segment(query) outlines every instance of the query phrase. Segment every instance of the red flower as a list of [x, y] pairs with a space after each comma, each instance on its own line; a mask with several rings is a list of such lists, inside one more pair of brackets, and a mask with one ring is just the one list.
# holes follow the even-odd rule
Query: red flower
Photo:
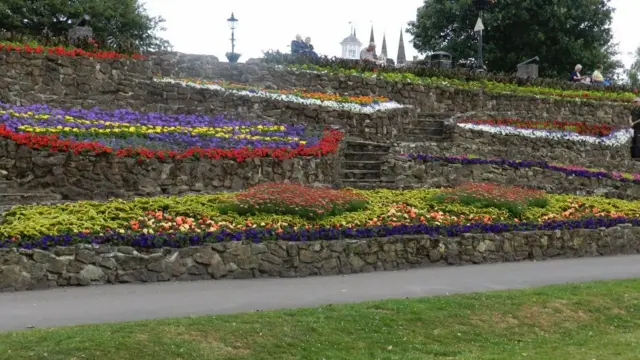
[[[140, 161], [146, 159], [157, 158], [162, 160], [168, 158], [176, 159], [195, 158], [222, 159], [232, 159], [242, 163], [245, 159], [268, 157], [281, 160], [297, 157], [320, 157], [337, 151], [340, 142], [344, 136], [342, 132], [335, 130], [327, 130], [317, 145], [306, 147], [302, 145], [294, 149], [288, 148], [251, 148], [247, 147], [234, 149], [204, 148], [194, 147], [180, 153], [175, 151], [159, 150], [151, 150], [144, 148], [126, 148], [115, 151], [115, 156], [136, 158]], [[44, 149], [53, 152], [72, 152], [76, 154], [88, 153], [99, 154], [107, 154], [114, 153], [114, 149], [96, 142], [66, 140], [60, 139], [55, 135], [44, 135], [29, 133], [17, 133], [7, 128], [5, 124], [0, 124], [0, 136], [11, 140], [20, 145], [24, 145], [34, 149]]]

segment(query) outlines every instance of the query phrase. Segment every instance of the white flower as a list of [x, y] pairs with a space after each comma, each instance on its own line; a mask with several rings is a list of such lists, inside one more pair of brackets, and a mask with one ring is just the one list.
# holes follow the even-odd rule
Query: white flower
[[263, 91], [252, 91], [228, 89], [218, 85], [212, 84], [199, 84], [182, 80], [178, 80], [166, 78], [161, 78], [153, 80], [159, 82], [177, 84], [196, 88], [207, 89], [225, 92], [243, 96], [256, 97], [261, 97], [288, 102], [292, 102], [307, 105], [317, 105], [334, 109], [348, 111], [356, 113], [375, 113], [375, 112], [408, 107], [392, 101], [381, 103], [375, 103], [364, 105], [353, 103], [345, 103], [333, 101], [322, 101], [317, 99], [305, 98], [289, 94], [282, 94]]
[[613, 147], [627, 145], [633, 136], [633, 129], [628, 129], [618, 130], [605, 137], [600, 137], [578, 134], [574, 132], [557, 130], [526, 129], [508, 126], [486, 125], [462, 123], [458, 123], [458, 126], [467, 129], [479, 131], [484, 131], [495, 134], [504, 135], [512, 135], [523, 136], [533, 138], [545, 138], [559, 140], [567, 140], [579, 142], [585, 142], [593, 144], [599, 144]]

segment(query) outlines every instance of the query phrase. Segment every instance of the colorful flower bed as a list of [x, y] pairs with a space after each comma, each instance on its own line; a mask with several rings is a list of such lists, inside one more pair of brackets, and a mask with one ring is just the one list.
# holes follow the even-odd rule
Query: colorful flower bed
[[199, 157], [219, 159], [228, 158], [240, 161], [249, 158], [260, 157], [289, 158], [299, 156], [320, 156], [335, 152], [343, 134], [337, 131], [327, 131], [322, 138], [304, 136], [305, 128], [301, 125], [281, 125], [266, 121], [254, 122], [226, 119], [221, 116], [213, 117], [197, 115], [172, 115], [153, 113], [141, 113], [124, 110], [109, 111], [98, 109], [87, 110], [79, 109], [63, 110], [51, 108], [45, 105], [15, 106], [0, 103], [0, 136], [30, 147], [54, 152], [58, 151], [102, 153], [112, 153], [121, 157], [158, 158], [178, 158]]
[[[526, 194], [545, 197], [547, 202], [538, 206], [527, 206], [517, 218], [506, 208], [466, 203], [460, 199], [440, 198], [443, 190], [434, 189], [354, 191], [354, 195], [366, 201], [366, 207], [351, 211], [310, 218], [282, 210], [244, 214], [220, 211], [249, 192], [237, 194], [194, 195], [182, 197], [139, 198], [131, 201], [115, 200], [107, 202], [81, 202], [47, 206], [41, 205], [16, 207], [6, 213], [4, 222], [0, 226], [0, 247], [45, 248], [58, 245], [64, 246], [80, 243], [94, 243], [123, 244], [141, 247], [181, 247], [213, 242], [246, 240], [253, 241], [281, 240], [292, 241], [327, 240], [405, 235], [455, 236], [464, 233], [548, 230], [583, 228], [593, 229], [624, 224], [640, 225], [640, 201], [626, 201], [615, 199], [544, 194], [539, 192]], [[480, 184], [475, 188], [478, 195], [510, 201], [525, 189]], [[322, 194], [329, 194], [335, 190], [325, 189], [298, 188]], [[301, 208], [311, 208], [310, 203], [302, 202]], [[334, 197], [329, 203], [339, 203], [341, 198]], [[470, 189], [464, 187], [458, 190], [462, 192]], [[445, 194], [451, 194], [451, 190], [445, 190]]]
[[283, 92], [233, 86], [228, 86], [223, 82], [183, 79], [158, 78], [154, 80], [163, 83], [177, 84], [190, 87], [213, 90], [230, 93], [243, 96], [258, 97], [266, 98], [288, 102], [292, 102], [307, 105], [317, 105], [334, 109], [359, 113], [372, 113], [380, 111], [384, 111], [407, 107], [382, 97], [350, 97], [331, 94], [311, 93], [299, 89]]
[[475, 119], [466, 118], [457, 122], [460, 124], [488, 125], [495, 126], [504, 126], [522, 129], [529, 129], [550, 130], [572, 132], [580, 135], [597, 136], [602, 137], [610, 135], [613, 131], [613, 127], [605, 124], [588, 124], [583, 122], [571, 121], [562, 121], [558, 120], [550, 121], [526, 120], [514, 118], [482, 119]]
[[328, 73], [338, 75], [359, 75], [365, 77], [381, 78], [389, 81], [420, 84], [431, 87], [442, 86], [466, 89], [477, 89], [481, 88], [485, 91], [491, 93], [518, 95], [524, 95], [553, 98], [558, 98], [576, 100], [585, 100], [626, 103], [631, 103], [638, 95], [631, 92], [615, 92], [607, 91], [597, 88], [590, 90], [559, 89], [534, 86], [521, 86], [517, 84], [503, 83], [489, 80], [475, 81], [468, 81], [450, 78], [432, 77], [420, 77], [410, 73], [366, 72], [359, 72], [355, 70], [345, 70], [337, 68], [320, 67], [311, 65], [289, 65], [288, 68], [298, 71], [324, 73]]
[[61, 46], [53, 47], [44, 47], [39, 45], [27, 44], [18, 44], [7, 42], [0, 42], [0, 51], [11, 52], [20, 52], [40, 54], [49, 54], [58, 56], [79, 57], [87, 57], [99, 59], [125, 59], [142, 60], [147, 58], [140, 54], [130, 54], [132, 55], [118, 53], [114, 51], [88, 51], [77, 48], [66, 48]]
[[405, 156], [413, 160], [429, 162], [442, 162], [467, 165], [486, 164], [518, 169], [521, 168], [539, 168], [563, 173], [570, 176], [575, 176], [589, 178], [605, 178], [615, 180], [622, 182], [628, 182], [636, 184], [640, 184], [640, 174], [634, 174], [618, 172], [610, 172], [600, 169], [590, 169], [579, 166], [552, 164], [545, 161], [518, 160], [496, 159], [486, 159], [470, 156], [460, 155], [462, 156], [437, 156], [425, 154], [406, 154]]
[[256, 93], [261, 91], [274, 94], [289, 95], [297, 96], [301, 98], [314, 99], [325, 102], [330, 101], [341, 103], [352, 103], [364, 105], [379, 103], [391, 102], [388, 98], [381, 96], [352, 96], [329, 93], [314, 92], [310, 92], [305, 89], [296, 89], [280, 90], [266, 89], [253, 85], [238, 84], [220, 80], [215, 80], [193, 79], [187, 78], [185, 79], [174, 79], [176, 80], [201, 85], [212, 85], [221, 87], [228, 90], [246, 91]]
[[603, 125], [587, 124], [579, 122], [551, 121], [538, 121], [515, 119], [464, 119], [457, 122], [457, 125], [463, 128], [471, 130], [488, 132], [494, 134], [523, 136], [533, 138], [545, 138], [557, 140], [566, 140], [611, 146], [620, 146], [627, 145], [633, 136], [633, 129], [623, 129], [614, 131], [612, 127], [607, 125]]

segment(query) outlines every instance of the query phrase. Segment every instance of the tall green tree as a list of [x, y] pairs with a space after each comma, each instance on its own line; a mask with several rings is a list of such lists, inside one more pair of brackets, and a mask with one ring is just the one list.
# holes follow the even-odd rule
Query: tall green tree
[[[613, 9], [609, 4], [610, 0], [496, 0], [483, 14], [484, 31], [483, 36], [485, 65], [492, 71], [515, 72], [517, 64], [538, 55], [541, 59], [540, 70], [541, 75], [551, 77], [567, 77], [578, 62], [590, 73], [598, 64], [604, 65], [607, 73], [612, 73], [623, 65], [615, 59], [617, 45], [612, 42], [613, 38], [611, 27]], [[478, 37], [473, 30], [478, 17], [478, 11], [472, 6], [472, 0], [425, 0], [424, 5], [418, 9], [416, 20], [409, 23], [408, 31], [413, 35], [412, 43], [417, 50], [426, 53], [441, 50], [449, 52], [457, 59], [477, 57]]]
[[115, 48], [135, 48], [139, 50], [163, 50], [171, 47], [169, 42], [159, 37], [156, 32], [163, 30], [162, 25], [165, 20], [161, 17], [155, 17], [148, 15], [142, 3], [138, 0], [0, 0], [0, 30], [32, 37], [38, 37], [45, 33], [55, 37], [66, 37], [68, 32], [83, 15], [87, 13], [91, 18], [89, 24], [93, 30], [95, 39], [102, 44], [108, 44]]
[[640, 87], [640, 46], [635, 52], [633, 61], [630, 67], [626, 72], [630, 85], [637, 88]]

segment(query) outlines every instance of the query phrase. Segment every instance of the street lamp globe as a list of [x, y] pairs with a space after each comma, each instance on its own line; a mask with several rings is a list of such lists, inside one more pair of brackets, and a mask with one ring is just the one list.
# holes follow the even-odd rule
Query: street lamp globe
[[230, 28], [230, 29], [235, 30], [237, 25], [238, 19], [237, 20], [234, 16], [234, 13], [232, 13], [231, 17], [228, 19], [227, 20], [228, 24]]

